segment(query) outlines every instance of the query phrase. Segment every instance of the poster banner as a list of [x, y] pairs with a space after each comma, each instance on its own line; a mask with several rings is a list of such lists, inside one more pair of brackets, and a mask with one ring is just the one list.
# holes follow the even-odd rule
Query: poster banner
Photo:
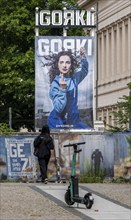
[[33, 139], [31, 138], [21, 138], [23, 139], [14, 138], [10, 139], [6, 138], [5, 140], [5, 144], [7, 151], [7, 160], [8, 172], [8, 176], [12, 177], [27, 176], [34, 176], [35, 169], [34, 166], [34, 158], [32, 150], [33, 148]]
[[70, 37], [36, 36], [35, 43], [35, 125], [36, 129], [40, 129], [44, 124], [48, 124], [51, 129], [82, 129], [93, 130], [93, 84], [94, 62], [94, 37], [83, 37], [76, 36]]

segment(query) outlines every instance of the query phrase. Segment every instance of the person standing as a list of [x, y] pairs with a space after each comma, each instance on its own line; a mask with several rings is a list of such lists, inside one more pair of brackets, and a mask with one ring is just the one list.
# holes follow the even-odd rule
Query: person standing
[[40, 169], [41, 177], [41, 181], [46, 184], [48, 181], [47, 175], [48, 165], [51, 155], [51, 150], [55, 149], [54, 148], [54, 145], [52, 137], [50, 135], [50, 130], [48, 125], [44, 125], [42, 128], [40, 135], [37, 136], [34, 141], [34, 154], [38, 159], [38, 161]]

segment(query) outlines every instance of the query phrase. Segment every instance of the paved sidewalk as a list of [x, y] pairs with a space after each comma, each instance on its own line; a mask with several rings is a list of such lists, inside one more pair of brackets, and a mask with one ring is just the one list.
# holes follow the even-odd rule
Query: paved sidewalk
[[[94, 199], [94, 203], [91, 209], [86, 209], [85, 205], [81, 204], [79, 204], [79, 208], [76, 203], [72, 206], [70, 208], [67, 204], [67, 206], [70, 210], [71, 211], [75, 212], [76, 216], [80, 217], [83, 219], [105, 220], [131, 220], [131, 212], [128, 206], [125, 205], [121, 203], [121, 206], [119, 201], [115, 201], [111, 199], [106, 199], [108, 198], [103, 195], [101, 197], [99, 192], [97, 193], [94, 192], [93, 195]], [[61, 207], [64, 203], [64, 197], [67, 187], [68, 186], [62, 185], [47, 185], [45, 186], [41, 185], [37, 185], [37, 188], [44, 192], [43, 195], [47, 195], [51, 199], [56, 202], [60, 204], [59, 201], [61, 201]], [[92, 191], [88, 188], [92, 188], [87, 184], [81, 185], [80, 186], [79, 192], [80, 196], [84, 197], [84, 196], [87, 192]]]
[[62, 184], [48, 183], [47, 185], [40, 183], [0, 183], [0, 197], [1, 195], [0, 204], [0, 220], [61, 220], [80, 220], [84, 219], [89, 220], [93, 219], [100, 220], [131, 220], [131, 213], [129, 207], [131, 203], [130, 197], [131, 191], [131, 185], [127, 184], [80, 184], [80, 195], [84, 195], [89, 189], [93, 192], [94, 204], [91, 209], [86, 209], [85, 205], [80, 205], [78, 209], [76, 203], [73, 207], [69, 207], [64, 200], [64, 195], [67, 188], [67, 184]]

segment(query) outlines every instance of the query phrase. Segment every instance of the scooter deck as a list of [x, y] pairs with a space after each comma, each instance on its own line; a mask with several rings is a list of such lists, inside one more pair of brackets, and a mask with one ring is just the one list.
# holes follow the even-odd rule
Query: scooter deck
[[84, 203], [83, 199], [85, 198], [81, 197], [77, 196], [79, 197], [73, 197], [73, 201], [77, 203], [83, 203], [84, 205]]

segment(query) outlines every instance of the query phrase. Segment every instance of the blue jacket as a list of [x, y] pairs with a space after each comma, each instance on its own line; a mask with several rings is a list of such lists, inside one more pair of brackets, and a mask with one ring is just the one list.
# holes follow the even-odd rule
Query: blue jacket
[[50, 128], [60, 128], [58, 129], [67, 128], [88, 128], [88, 126], [83, 123], [80, 119], [78, 109], [77, 103], [78, 97], [78, 84], [87, 76], [88, 72], [88, 63], [86, 58], [81, 59], [81, 67], [80, 71], [74, 73], [73, 77], [68, 76], [64, 76], [64, 80], [65, 80], [67, 85], [66, 89], [64, 89], [60, 88], [59, 82], [61, 77], [57, 74], [51, 85], [50, 92], [50, 97], [53, 103], [54, 108], [52, 112], [50, 114], [48, 120], [48, 124]]

